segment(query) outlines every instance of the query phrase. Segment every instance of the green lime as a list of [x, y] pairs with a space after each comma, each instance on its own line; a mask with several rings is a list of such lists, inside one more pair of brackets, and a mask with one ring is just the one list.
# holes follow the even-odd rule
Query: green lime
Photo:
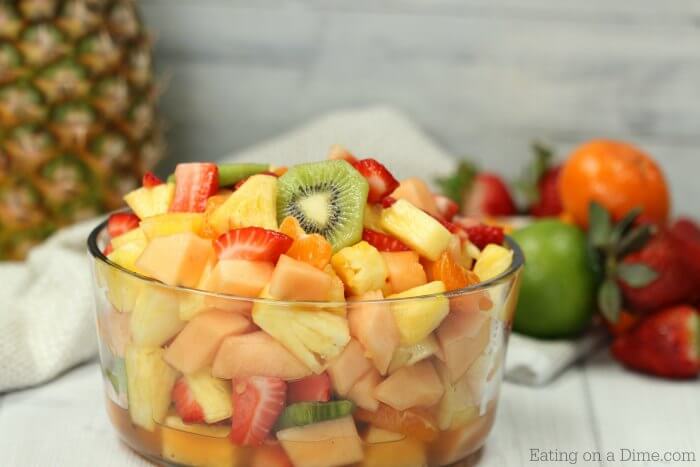
[[583, 232], [573, 226], [557, 220], [543, 220], [534, 223], [513, 233], [512, 237], [516, 240], [524, 252], [526, 263], [523, 273], [521, 291], [514, 321], [514, 330], [523, 334], [544, 338], [555, 338], [575, 336], [585, 329], [590, 322], [594, 312], [596, 277], [588, 254], [586, 238]]

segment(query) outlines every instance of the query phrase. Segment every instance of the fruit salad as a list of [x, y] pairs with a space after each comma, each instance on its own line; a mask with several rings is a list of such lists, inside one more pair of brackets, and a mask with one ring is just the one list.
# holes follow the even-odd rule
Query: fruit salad
[[114, 214], [93, 232], [88, 242], [94, 261], [98, 329], [109, 416], [120, 435], [137, 452], [156, 461], [180, 465], [293, 467], [370, 466], [436, 466], [454, 463], [481, 448], [493, 424], [506, 344], [517, 299], [522, 256], [517, 246], [505, 237], [502, 229], [457, 216], [455, 203], [434, 193], [419, 177], [397, 181], [388, 169], [374, 158], [358, 159], [336, 146], [327, 160], [287, 168], [260, 164], [183, 163], [164, 181], [148, 173], [141, 187], [124, 196], [130, 210]]

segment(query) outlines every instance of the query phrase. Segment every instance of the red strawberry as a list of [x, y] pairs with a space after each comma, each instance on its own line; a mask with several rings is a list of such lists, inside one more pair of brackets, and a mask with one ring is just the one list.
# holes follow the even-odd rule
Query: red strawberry
[[493, 244], [502, 245], [504, 241], [504, 230], [500, 227], [481, 224], [476, 226], [469, 227], [465, 229], [471, 242], [480, 249], [484, 248], [489, 244]]
[[380, 203], [383, 208], [387, 208], [391, 207], [398, 200], [390, 196], [386, 196], [380, 200]]
[[696, 287], [692, 278], [685, 269], [682, 258], [684, 254], [674, 236], [667, 232], [662, 232], [654, 237], [640, 250], [625, 257], [622, 263], [627, 265], [642, 264], [656, 272], [657, 278], [643, 287], [632, 287], [623, 280], [619, 281], [624, 297], [630, 308], [637, 311], [650, 311], [685, 302], [690, 299]]
[[400, 184], [386, 168], [386, 167], [374, 159], [369, 158], [360, 160], [353, 165], [367, 180], [369, 184], [368, 202], [375, 203], [380, 201], [395, 190]]
[[110, 243], [104, 248], [103, 253], [106, 257], [107, 256], [112, 253], [114, 249], [111, 243]]
[[399, 240], [389, 235], [369, 229], [363, 229], [362, 239], [380, 251], [389, 252], [410, 251], [410, 248]]
[[537, 201], [531, 205], [529, 210], [530, 214], [536, 217], [557, 217], [563, 210], [558, 185], [561, 166], [557, 166], [547, 169], [538, 182], [537, 187], [539, 194]]
[[328, 374], [325, 372], [319, 375], [314, 375], [295, 381], [288, 383], [287, 396], [288, 403], [305, 402], [325, 402], [330, 400], [331, 390], [331, 383]]
[[111, 238], [117, 237], [125, 233], [138, 227], [140, 220], [135, 214], [131, 213], [120, 212], [110, 215], [107, 225], [107, 230]]
[[207, 204], [207, 199], [217, 191], [219, 186], [218, 179], [218, 168], [215, 164], [209, 163], [185, 163], [177, 165], [175, 172], [175, 178], [176, 182], [174, 198], [170, 207], [170, 212], [204, 212]]
[[697, 309], [685, 305], [664, 309], [644, 318], [627, 333], [617, 338], [613, 343], [612, 352], [615, 358], [627, 366], [642, 372], [669, 378], [694, 378], [700, 373], [700, 314]]
[[691, 220], [685, 218], [681, 218], [676, 221], [671, 228], [670, 231], [678, 245], [681, 252], [681, 260], [683, 264], [692, 277], [696, 285], [695, 288], [700, 292], [700, 226]]
[[148, 188], [150, 188], [158, 185], [163, 184], [163, 181], [150, 171], [147, 171], [144, 175], [142, 179], [142, 183], [143, 187]]
[[202, 407], [200, 405], [195, 399], [185, 379], [186, 378], [180, 378], [175, 384], [171, 392], [171, 396], [178, 414], [183, 421], [187, 423], [200, 423], [204, 421], [204, 415]]
[[464, 208], [463, 213], [467, 216], [473, 216], [477, 217], [490, 216], [498, 217], [516, 215], [517, 209], [505, 182], [497, 175], [492, 173], [482, 172], [475, 176], [473, 182], [471, 189], [465, 195], [463, 203]]
[[215, 241], [214, 246], [215, 251], [219, 259], [243, 259], [247, 260], [276, 262], [280, 255], [286, 252], [290, 247], [294, 240], [290, 237], [280, 232], [273, 231], [257, 227], [244, 227], [246, 228], [234, 229], [222, 235]]
[[286, 398], [286, 384], [282, 379], [274, 377], [253, 376], [244, 378], [235, 378], [232, 383], [232, 397], [234, 412], [232, 419], [232, 429], [229, 436], [230, 440], [237, 445], [250, 446], [258, 446], [264, 441], [284, 407]]
[[452, 221], [452, 220], [459, 210], [459, 206], [456, 202], [449, 198], [445, 196], [441, 195], [433, 195], [436, 204], [441, 216], [448, 221]]
[[[234, 184], [234, 191], [239, 189], [250, 177], [245, 177]], [[278, 177], [279, 176], [275, 173], [270, 171], [266, 171], [258, 174], [256, 175], [268, 175], [276, 177]]]

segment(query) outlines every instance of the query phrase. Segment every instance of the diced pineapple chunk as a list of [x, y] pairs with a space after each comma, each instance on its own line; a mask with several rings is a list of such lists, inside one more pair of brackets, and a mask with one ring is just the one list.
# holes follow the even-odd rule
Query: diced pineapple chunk
[[140, 219], [144, 219], [149, 217], [167, 213], [174, 195], [175, 183], [167, 183], [148, 188], [144, 187], [135, 190], [124, 196], [125, 202]]
[[184, 376], [194, 398], [202, 408], [205, 421], [211, 424], [230, 418], [232, 413], [230, 382], [211, 376], [211, 368], [205, 368], [195, 373]]
[[123, 234], [111, 239], [111, 244], [114, 249], [118, 249], [126, 244], [134, 242], [138, 244], [142, 244], [145, 248], [145, 246], [147, 239], [143, 230], [139, 227], [131, 230]]
[[111, 261], [129, 270], [138, 271], [136, 264], [136, 261], [143, 252], [147, 245], [145, 238], [141, 240], [138, 240], [123, 244], [117, 248], [116, 248], [106, 257]]
[[211, 425], [192, 423], [184, 423], [173, 408], [166, 417], [164, 421], [165, 426], [182, 432], [191, 433], [214, 438], [226, 438], [229, 434], [232, 428], [228, 425], [220, 425], [222, 424]]
[[276, 201], [277, 195], [277, 178], [270, 175], [253, 175], [222, 204], [212, 212], [207, 221], [209, 227], [219, 234], [226, 233], [229, 229], [251, 226], [255, 226], [277, 231], [278, 226], [277, 221]]
[[[107, 298], [112, 305], [120, 312], [130, 312], [133, 308], [137, 298], [143, 285], [143, 281], [135, 277], [128, 273], [100, 261], [96, 261], [96, 272], [99, 283], [105, 286]], [[136, 260], [142, 253], [146, 245], [145, 241], [135, 241], [122, 245], [107, 256], [109, 260], [129, 270], [133, 270], [138, 271], [135, 265]]]
[[147, 238], [151, 239], [155, 237], [166, 236], [184, 232], [200, 233], [204, 219], [204, 213], [190, 213], [180, 212], [178, 213], [170, 213], [153, 216], [142, 221], [140, 226]]
[[452, 237], [451, 233], [439, 222], [428, 214], [405, 200], [400, 199], [391, 206], [383, 210], [380, 222], [384, 229], [398, 238], [422, 256], [435, 261], [448, 246]]
[[381, 205], [377, 204], [371, 204], [369, 203], [365, 205], [363, 221], [363, 225], [365, 228], [380, 232], [383, 232], [383, 229], [381, 225], [381, 215], [382, 209]]
[[408, 346], [421, 342], [438, 327], [449, 311], [449, 301], [443, 294], [446, 290], [444, 283], [440, 281], [434, 281], [427, 284], [422, 285], [388, 297], [390, 299], [416, 297], [437, 294], [436, 296], [419, 298], [392, 303], [392, 309], [401, 337], [401, 345]]
[[445, 391], [439, 405], [438, 414], [438, 425], [441, 430], [447, 430], [456, 429], [467, 424], [470, 421], [478, 417], [479, 411], [478, 403], [474, 399], [469, 384], [469, 378], [465, 375], [453, 383], [448, 368], [443, 364], [438, 361], [435, 365]]
[[252, 313], [254, 323], [279, 342], [315, 373], [319, 374], [323, 372], [327, 361], [340, 354], [344, 347], [350, 340], [348, 325], [344, 318], [325, 311], [301, 311], [293, 308], [259, 302], [254, 305]]
[[440, 352], [440, 347], [434, 335], [430, 334], [423, 340], [411, 346], [401, 346], [396, 349], [394, 353], [387, 372], [391, 374], [402, 367], [412, 365], [416, 363]]
[[134, 306], [130, 321], [132, 339], [135, 344], [145, 347], [160, 347], [181, 331], [185, 324], [179, 317], [179, 304], [178, 297], [175, 292], [156, 285], [144, 284]]
[[156, 423], [162, 423], [165, 417], [171, 401], [170, 395], [178, 373], [163, 360], [164, 349], [160, 348], [139, 348], [132, 344], [127, 347], [125, 361], [126, 367], [129, 407], [129, 411], [132, 421], [137, 425], [149, 431], [154, 431]]
[[481, 281], [486, 281], [498, 276], [507, 270], [511, 266], [513, 255], [513, 251], [498, 245], [493, 244], [489, 244], [481, 252], [477, 261], [474, 267], [474, 271], [478, 276]]
[[385, 282], [388, 274], [388, 270], [384, 259], [377, 249], [365, 241], [362, 241], [352, 246], [343, 248], [334, 255], [331, 259], [331, 264], [339, 277], [355, 295], [361, 295], [369, 291], [381, 289]]

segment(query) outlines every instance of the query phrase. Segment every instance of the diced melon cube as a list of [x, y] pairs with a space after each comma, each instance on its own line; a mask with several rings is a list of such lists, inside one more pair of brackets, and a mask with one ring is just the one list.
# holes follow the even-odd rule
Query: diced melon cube
[[441, 430], [455, 429], [465, 425], [477, 417], [479, 412], [479, 400], [473, 397], [473, 394], [469, 385], [469, 378], [465, 375], [453, 383], [450, 373], [445, 365], [440, 362], [436, 362], [436, 368], [442, 383], [445, 390], [438, 409], [438, 425]]
[[399, 186], [390, 196], [396, 199], [402, 199], [407, 201], [426, 212], [435, 217], [441, 217], [433, 195], [427, 184], [421, 179], [417, 177], [411, 177], [400, 182]]
[[215, 377], [227, 379], [252, 376], [269, 376], [276, 377], [286, 380], [296, 380], [312, 375], [311, 370], [302, 363], [283, 346], [264, 332], [256, 332], [251, 334], [237, 335], [226, 337], [220, 346], [213, 363], [212, 373]]
[[388, 272], [386, 264], [382, 256], [377, 249], [364, 240], [352, 246], [343, 248], [331, 257], [331, 263], [335, 271], [353, 294], [360, 295], [369, 291], [381, 289], [384, 285]]
[[333, 277], [307, 263], [299, 261], [285, 255], [281, 255], [270, 280], [269, 291], [270, 296], [280, 300], [326, 301], [333, 286]]
[[141, 255], [136, 262], [137, 267], [150, 276], [170, 285], [180, 285], [188, 287], [192, 287], [197, 284], [203, 271], [213, 252], [211, 241], [199, 237], [192, 233], [186, 232], [163, 237], [156, 237], [150, 241]]
[[[443, 294], [446, 290], [443, 281], [434, 281], [427, 284], [410, 289], [398, 294], [392, 295], [386, 298], [392, 299], [416, 297], [422, 297], [413, 299], [398, 301], [391, 304], [392, 309], [401, 337], [401, 345], [413, 345], [423, 340], [436, 329], [449, 312], [449, 301]], [[433, 295], [427, 298], [421, 296]]]
[[427, 281], [426, 273], [421, 263], [420, 264], [418, 254], [412, 251], [404, 252], [381, 252], [387, 266], [388, 272], [387, 281], [392, 293], [400, 293], [406, 290], [425, 284]]
[[382, 377], [376, 369], [372, 368], [354, 384], [347, 394], [347, 398], [353, 402], [359, 407], [373, 412], [377, 410], [379, 406], [379, 402], [374, 395], [374, 391], [377, 385], [382, 381]]
[[221, 344], [225, 337], [246, 332], [252, 328], [248, 319], [239, 314], [221, 310], [210, 310], [197, 315], [189, 322], [166, 350], [164, 357], [168, 363], [185, 374], [193, 373], [207, 366], [211, 365]]
[[327, 370], [332, 382], [333, 388], [336, 393], [341, 396], [346, 396], [355, 383], [366, 373], [372, 369], [372, 363], [365, 357], [363, 348], [357, 340], [352, 339], [345, 347], [340, 355], [330, 362]]
[[480, 311], [470, 311], [456, 310], [450, 313], [437, 330], [437, 337], [444, 355], [446, 364], [453, 382], [458, 380], [467, 370], [487, 346], [490, 336], [491, 319], [488, 313]]
[[498, 276], [506, 271], [511, 265], [513, 257], [513, 251], [498, 245], [490, 244], [484, 248], [474, 266], [474, 271], [483, 282]]
[[342, 418], [298, 427], [289, 428], [278, 432], [277, 437], [295, 467], [335, 467], [353, 464], [363, 459], [362, 441], [359, 436], [352, 416]]
[[160, 347], [181, 331], [185, 324], [179, 317], [179, 305], [177, 293], [158, 285], [145, 284], [135, 303], [130, 321], [132, 341], [136, 344], [143, 347]]
[[235, 259], [229, 259], [227, 260], [220, 260], [212, 270], [207, 280], [203, 285], [205, 290], [232, 295], [248, 297], [257, 297], [269, 282], [272, 276], [274, 269], [274, 265], [270, 262]]
[[382, 227], [421, 255], [434, 262], [448, 246], [453, 236], [440, 222], [409, 202], [401, 199], [382, 211], [381, 220]]
[[[359, 303], [351, 303], [348, 315], [348, 322], [351, 335], [358, 340], [378, 371], [382, 374], [386, 373], [395, 350], [399, 346], [400, 337], [399, 330], [393, 312], [389, 305], [380, 303]], [[361, 296], [360, 300], [380, 300], [384, 297], [378, 290]]]
[[444, 432], [429, 446], [429, 462], [433, 465], [448, 465], [454, 463], [467, 456], [477, 451], [484, 443], [494, 423], [494, 406], [491, 406], [488, 412], [484, 415], [457, 429]]
[[403, 367], [388, 377], [375, 388], [374, 396], [380, 401], [399, 411], [415, 407], [429, 407], [440, 401], [444, 391], [442, 384], [434, 367], [429, 360], [424, 360], [416, 364], [408, 367]]

